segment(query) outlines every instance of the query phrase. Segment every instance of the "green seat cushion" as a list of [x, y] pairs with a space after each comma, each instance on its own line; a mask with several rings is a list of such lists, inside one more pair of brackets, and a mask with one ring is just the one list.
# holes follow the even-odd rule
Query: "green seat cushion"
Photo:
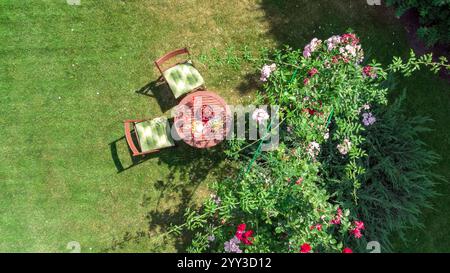
[[163, 72], [164, 77], [166, 80], [175, 97], [177, 98], [184, 94], [185, 94], [199, 87], [204, 84], [204, 80], [198, 71], [190, 62], [185, 62], [187, 63], [182, 63], [170, 68]]
[[170, 135], [170, 127], [167, 119], [159, 118], [153, 120], [145, 121], [135, 124], [135, 128], [138, 136], [142, 152], [145, 152], [157, 149], [174, 146], [174, 142]]

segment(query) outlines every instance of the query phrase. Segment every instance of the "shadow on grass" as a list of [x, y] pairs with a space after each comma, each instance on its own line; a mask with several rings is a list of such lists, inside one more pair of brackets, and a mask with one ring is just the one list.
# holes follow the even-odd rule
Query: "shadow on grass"
[[[165, 154], [161, 156], [160, 160], [168, 164], [171, 170], [171, 174], [165, 183], [157, 183], [154, 189], [160, 192], [156, 207], [161, 209], [151, 210], [147, 216], [150, 231], [166, 230], [169, 223], [173, 225], [178, 225], [184, 223], [185, 219], [184, 214], [187, 208], [193, 208], [210, 194], [207, 190], [198, 191], [200, 186], [209, 178], [215, 180], [219, 180], [228, 175], [231, 171], [228, 166], [220, 165], [225, 158], [223, 152], [223, 143], [211, 149], [194, 149], [185, 144], [179, 146], [177, 151], [173, 154]], [[171, 240], [178, 252], [184, 252], [192, 237], [191, 232], [185, 232], [181, 234], [183, 235]], [[177, 205], [175, 211], [172, 206], [164, 207], [164, 203], [176, 199]]]
[[148, 83], [146, 85], [135, 91], [138, 94], [150, 97], [151, 98], [155, 98], [160, 106], [162, 112], [164, 113], [172, 108], [178, 104], [178, 103], [172, 92], [166, 83], [163, 80], [159, 79]]
[[280, 47], [288, 45], [295, 49], [301, 49], [315, 37], [321, 39], [325, 39], [331, 36], [344, 33], [349, 29], [353, 30], [361, 39], [363, 47], [366, 51], [371, 49], [379, 61], [385, 62], [389, 62], [393, 55], [402, 55], [401, 47], [404, 42], [405, 34], [403, 30], [399, 25], [392, 8], [388, 8], [384, 5], [370, 5], [365, 1], [343, 0], [338, 1], [320, 0], [313, 1], [303, 0], [263, 0], [261, 6], [265, 14], [265, 19], [269, 24], [269, 34], [274, 37]]
[[260, 76], [260, 72], [256, 72], [254, 73], [246, 74], [244, 80], [236, 86], [236, 88], [240, 93], [241, 95], [245, 95], [249, 93], [249, 92], [253, 90], [257, 90], [261, 85], [261, 81], [259, 80]]
[[[320, 0], [313, 1], [303, 0], [262, 0], [259, 6], [264, 12], [263, 20], [268, 23], [268, 35], [274, 38], [278, 48], [284, 48], [286, 45], [295, 49], [302, 49], [315, 37], [323, 40], [333, 35], [342, 34], [349, 30], [355, 31], [361, 39], [367, 57], [376, 56], [376, 59], [385, 63], [390, 61], [393, 55], [402, 56], [401, 41], [404, 34], [398, 32], [398, 23], [393, 10], [382, 5], [370, 5], [365, 1], [343, 0], [338, 1]], [[237, 85], [236, 89], [244, 96], [253, 90], [259, 89], [261, 82], [259, 78], [261, 74], [257, 71], [245, 76], [244, 80]]]
[[[170, 171], [168, 176], [163, 180], [156, 180], [154, 186], [154, 192], [160, 192], [156, 200], [144, 194], [140, 205], [145, 208], [149, 207], [150, 211], [147, 213], [148, 229], [135, 232], [125, 232], [121, 238], [113, 240], [110, 247], [103, 251], [117, 251], [126, 247], [129, 243], [136, 244], [144, 240], [151, 240], [168, 230], [171, 225], [178, 225], [183, 223], [186, 209], [195, 207], [210, 193], [205, 189], [198, 193], [199, 186], [204, 186], [208, 178], [218, 180], [230, 173], [229, 167], [225, 168], [220, 164], [225, 158], [223, 151], [223, 143], [208, 149], [197, 149], [190, 146], [180, 140], [175, 147], [163, 149], [159, 152], [140, 157], [133, 157], [131, 150], [123, 151], [127, 145], [125, 137], [121, 137], [109, 144], [112, 158], [118, 174], [151, 159], [157, 159], [159, 164], [167, 165]], [[167, 245], [171, 245], [179, 252], [184, 252], [192, 237], [191, 232], [185, 232], [180, 236], [163, 236], [152, 245], [152, 249], [163, 250]], [[131, 160], [131, 164], [125, 166], [122, 162]]]
[[[131, 149], [128, 147], [125, 136], [120, 137], [122, 138], [117, 139], [110, 143], [109, 144], [112, 159], [117, 170], [117, 173], [120, 173], [138, 165], [146, 161], [151, 158], [155, 157], [155, 154], [149, 154], [141, 156], [133, 156], [132, 153]], [[118, 147], [119, 143], [124, 143], [126, 144], [128, 148], [128, 155], [127, 157], [131, 163], [125, 166], [123, 164], [123, 158], [121, 161], [118, 151]], [[133, 133], [132, 136], [134, 135]]]

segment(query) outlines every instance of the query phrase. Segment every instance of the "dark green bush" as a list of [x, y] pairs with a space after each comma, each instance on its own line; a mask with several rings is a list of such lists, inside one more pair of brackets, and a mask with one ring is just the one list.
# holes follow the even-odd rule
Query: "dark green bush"
[[384, 251], [390, 250], [389, 236], [396, 232], [402, 237], [404, 231], [408, 228], [422, 226], [418, 218], [422, 209], [430, 205], [427, 200], [434, 195], [433, 186], [441, 178], [432, 172], [431, 168], [440, 157], [428, 148], [419, 138], [420, 133], [430, 131], [427, 126], [432, 121], [425, 117], [416, 116], [411, 118], [402, 108], [403, 95], [393, 105], [376, 110], [377, 122], [366, 130], [366, 141], [365, 148], [368, 154], [366, 161], [366, 170], [361, 187], [358, 192], [359, 199], [357, 209], [358, 213], [365, 223], [367, 227], [365, 240], [372, 240], [380, 242], [381, 246]]
[[[361, 159], [360, 163], [367, 171], [359, 178], [361, 185], [356, 194], [357, 198], [356, 202], [351, 202], [352, 198], [351, 191], [345, 183], [334, 184], [327, 183], [328, 192], [335, 192], [335, 202], [349, 208], [356, 216], [364, 222], [366, 227], [365, 234], [360, 240], [346, 243], [361, 252], [366, 252], [367, 243], [371, 241], [379, 241], [382, 252], [391, 252], [392, 248], [390, 240], [392, 235], [398, 235], [403, 239], [403, 234], [407, 229], [422, 226], [419, 219], [422, 209], [431, 207], [427, 200], [436, 194], [433, 190], [433, 185], [443, 178], [432, 172], [432, 168], [439, 159], [438, 155], [429, 149], [419, 136], [422, 133], [431, 131], [428, 127], [432, 121], [428, 118], [419, 116], [409, 116], [401, 105], [405, 97], [403, 93], [392, 105], [374, 107], [371, 111], [376, 118], [376, 122], [366, 128], [363, 134], [365, 140], [362, 147], [367, 153], [367, 157]], [[330, 143], [324, 151], [324, 155], [327, 159], [324, 170], [328, 181], [336, 181], [343, 171], [340, 162], [344, 159], [333, 152], [337, 143]]]
[[420, 27], [417, 32], [418, 36], [429, 46], [432, 46], [436, 44], [446, 44], [450, 43], [450, 0], [386, 0], [387, 5], [391, 5], [397, 7], [397, 15], [400, 16], [410, 9], [414, 9], [418, 11], [420, 18]]

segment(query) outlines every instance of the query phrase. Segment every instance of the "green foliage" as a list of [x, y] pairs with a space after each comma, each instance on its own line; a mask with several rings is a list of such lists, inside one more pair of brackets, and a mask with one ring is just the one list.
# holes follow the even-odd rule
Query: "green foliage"
[[428, 199], [435, 194], [433, 190], [433, 185], [442, 178], [432, 172], [431, 167], [437, 163], [439, 156], [428, 148], [419, 138], [421, 133], [429, 131], [428, 126], [432, 121], [425, 117], [412, 117], [405, 113], [402, 105], [404, 94], [389, 107], [382, 107], [375, 111], [378, 121], [365, 132], [366, 140], [364, 147], [369, 155], [365, 163], [367, 171], [362, 180], [363, 185], [358, 192], [359, 201], [356, 210], [366, 224], [367, 228], [365, 238], [379, 241], [385, 251], [390, 249], [389, 235], [396, 232], [402, 236], [407, 227], [420, 226], [418, 218], [422, 209], [430, 206]]
[[397, 10], [396, 12], [397, 16], [401, 16], [407, 11], [411, 9], [417, 10], [419, 14], [421, 27], [417, 31], [418, 36], [429, 46], [432, 46], [438, 43], [442, 44], [446, 44], [450, 43], [450, 0], [387, 0], [386, 4], [396, 6]]
[[[426, 119], [401, 117], [398, 102], [392, 108], [387, 108], [387, 93], [386, 82], [389, 72], [399, 72], [407, 76], [424, 66], [430, 67], [436, 72], [443, 67], [449, 67], [443, 59], [438, 63], [432, 63], [431, 54], [417, 58], [412, 52], [407, 62], [397, 57], [385, 70], [374, 60], [370, 65], [362, 66], [363, 52], [355, 34], [344, 34], [334, 47], [315, 38], [303, 51], [287, 48], [270, 53], [264, 49], [259, 59], [248, 58], [258, 67], [269, 63], [274, 68], [258, 94], [256, 102], [280, 106], [280, 145], [275, 149], [262, 153], [248, 170], [237, 177], [228, 177], [213, 185], [213, 196], [205, 202], [201, 211], [186, 211], [186, 223], [173, 229], [178, 232], [184, 227], [196, 234], [188, 251], [195, 252], [217, 252], [230, 251], [229, 246], [236, 235], [238, 225], [245, 222], [246, 230], [253, 230], [252, 244], [247, 244], [242, 239], [238, 249], [247, 252], [298, 252], [302, 244], [308, 243], [314, 252], [341, 252], [344, 247], [363, 250], [366, 240], [378, 240], [388, 246], [388, 234], [393, 231], [402, 231], [403, 226], [416, 225], [419, 209], [426, 205], [426, 199], [433, 194], [431, 188], [435, 177], [428, 169], [437, 160], [434, 154], [425, 150], [417, 135]], [[254, 157], [256, 142], [234, 140], [229, 143], [226, 153], [231, 159], [240, 162], [242, 170], [247, 170], [249, 158]], [[379, 120], [374, 124], [362, 126], [361, 113], [373, 109]], [[361, 229], [364, 239], [360, 240], [353, 233], [360, 219], [366, 223], [367, 230]], [[214, 236], [214, 240], [206, 240], [209, 236]], [[384, 202], [382, 209], [377, 202]], [[398, 151], [394, 155], [388, 151]]]
[[431, 53], [423, 55], [417, 58], [413, 50], [410, 50], [410, 55], [408, 60], [405, 64], [400, 57], [394, 57], [392, 63], [388, 66], [388, 70], [394, 72], [400, 72], [407, 77], [411, 76], [413, 72], [420, 70], [422, 66], [429, 67], [433, 73], [438, 73], [442, 69], [446, 69], [450, 71], [450, 67], [448, 64], [447, 58], [443, 56], [439, 57], [439, 62], [433, 62], [433, 57]]
[[[434, 195], [433, 187], [435, 182], [443, 179], [431, 171], [431, 167], [437, 163], [439, 156], [428, 148], [419, 138], [420, 134], [429, 131], [428, 127], [431, 120], [425, 117], [410, 117], [403, 109], [404, 94], [388, 107], [378, 107], [371, 112], [377, 117], [377, 122], [368, 127], [363, 134], [365, 139], [362, 148], [369, 154], [362, 162], [366, 171], [361, 178], [361, 187], [357, 190], [358, 203], [347, 203], [348, 196], [343, 195], [337, 199], [343, 202], [363, 220], [366, 226], [365, 236], [357, 244], [360, 251], [364, 250], [368, 241], [377, 241], [381, 244], [383, 252], [391, 250], [390, 235], [397, 233], [403, 238], [404, 231], [408, 228], [421, 226], [418, 217], [422, 209], [430, 206], [428, 199]], [[334, 170], [339, 168], [339, 159], [334, 158], [329, 164], [331, 177]], [[328, 190], [332, 192], [342, 191], [340, 185], [328, 185]]]

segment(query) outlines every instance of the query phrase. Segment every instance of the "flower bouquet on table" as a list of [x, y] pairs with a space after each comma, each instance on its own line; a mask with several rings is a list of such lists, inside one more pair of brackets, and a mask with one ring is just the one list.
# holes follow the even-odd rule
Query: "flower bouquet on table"
[[201, 112], [201, 117], [202, 121], [206, 123], [207, 122], [211, 119], [214, 118], [215, 113], [214, 112], [213, 108], [209, 105], [203, 105], [200, 110]]
[[194, 138], [198, 138], [198, 137], [202, 136], [205, 129], [205, 127], [202, 121], [196, 120], [194, 119], [192, 122], [191, 130], [194, 137]]
[[206, 123], [207, 127], [211, 129], [211, 131], [215, 133], [220, 132], [223, 128], [224, 123], [222, 118], [220, 117], [216, 117], [210, 120]]

